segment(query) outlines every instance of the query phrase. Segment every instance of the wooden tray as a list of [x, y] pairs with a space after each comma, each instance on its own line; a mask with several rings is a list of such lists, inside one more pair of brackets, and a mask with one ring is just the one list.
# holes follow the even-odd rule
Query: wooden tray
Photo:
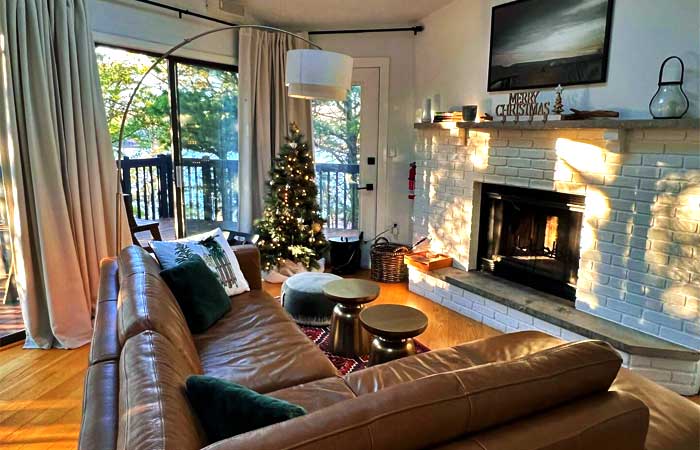
[[447, 255], [430, 252], [417, 252], [404, 256], [404, 263], [421, 271], [426, 272], [452, 266], [453, 259]]

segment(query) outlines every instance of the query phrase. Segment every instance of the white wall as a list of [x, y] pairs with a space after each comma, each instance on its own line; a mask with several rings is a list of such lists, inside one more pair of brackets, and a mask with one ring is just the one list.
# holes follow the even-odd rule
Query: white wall
[[388, 188], [384, 204], [380, 201], [379, 208], [387, 208], [379, 216], [385, 215], [387, 223], [377, 222], [378, 233], [394, 224], [399, 223], [400, 234], [397, 240], [403, 243], [409, 243], [411, 238], [411, 202], [407, 197], [408, 164], [413, 160], [413, 144], [414, 100], [413, 96], [414, 46], [415, 38], [412, 33], [396, 33], [379, 33], [332, 35], [313, 35], [313, 40], [326, 50], [337, 51], [355, 57], [390, 57], [389, 102], [389, 117], [387, 141], [389, 152], [396, 155], [387, 159], [387, 180], [378, 180], [378, 183], [385, 183]]
[[[608, 109], [620, 111], [622, 118], [649, 118], [648, 104], [656, 89], [660, 64], [667, 56], [676, 55], [681, 57], [686, 65], [686, 80], [684, 88], [691, 101], [690, 117], [700, 117], [700, 2], [696, 0], [616, 0], [613, 19], [607, 83], [565, 89], [564, 98], [565, 107], [573, 106], [579, 109]], [[491, 6], [507, 2], [502, 0], [456, 0], [424, 19], [425, 31], [417, 36], [415, 43], [415, 108], [421, 107], [425, 98], [440, 94], [442, 110], [454, 105], [478, 104], [481, 112], [493, 113], [496, 104], [507, 102], [507, 94], [490, 94], [486, 91], [489, 51]], [[553, 98], [552, 89], [544, 90], [540, 98]]]
[[[224, 26], [216, 23], [188, 16], [178, 17], [176, 13], [146, 5], [140, 5], [128, 0], [87, 0], [95, 42], [158, 52], [164, 52], [187, 37], [212, 29]], [[185, 57], [227, 64], [237, 64], [237, 35], [232, 31], [222, 31], [189, 44], [175, 54]], [[214, 15], [196, 2], [191, 1], [172, 4], [206, 15]], [[232, 22], [232, 17], [219, 17]]]

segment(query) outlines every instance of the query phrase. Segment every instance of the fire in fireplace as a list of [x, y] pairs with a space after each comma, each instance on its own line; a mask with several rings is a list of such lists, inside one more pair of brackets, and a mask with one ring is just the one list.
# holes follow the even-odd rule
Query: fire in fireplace
[[580, 250], [580, 239], [584, 207], [584, 197], [580, 196], [525, 188], [486, 184], [482, 184], [478, 255], [479, 269], [490, 272], [498, 276], [571, 300], [575, 299]]

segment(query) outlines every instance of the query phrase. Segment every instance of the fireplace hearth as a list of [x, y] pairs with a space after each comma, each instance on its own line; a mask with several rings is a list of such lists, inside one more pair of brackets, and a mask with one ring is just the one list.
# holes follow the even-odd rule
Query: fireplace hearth
[[478, 268], [504, 278], [571, 300], [575, 300], [580, 251], [580, 240], [584, 207], [584, 197], [576, 195], [501, 185], [482, 184], [479, 246], [478, 251]]

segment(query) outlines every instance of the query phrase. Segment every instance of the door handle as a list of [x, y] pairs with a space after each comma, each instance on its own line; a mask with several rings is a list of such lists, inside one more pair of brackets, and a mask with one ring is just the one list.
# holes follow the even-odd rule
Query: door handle
[[363, 187], [359, 187], [355, 188], [358, 190], [362, 190], [373, 191], [374, 189], [374, 185], [372, 184], [367, 184]]

